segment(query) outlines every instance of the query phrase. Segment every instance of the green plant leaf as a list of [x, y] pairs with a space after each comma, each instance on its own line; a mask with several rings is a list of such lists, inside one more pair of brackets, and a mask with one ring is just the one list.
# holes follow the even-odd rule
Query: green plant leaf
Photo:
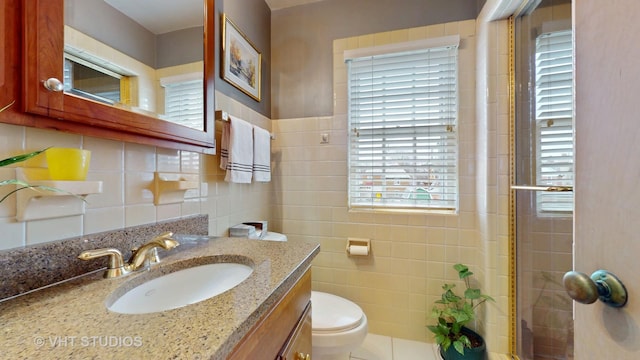
[[451, 345], [452, 343], [450, 338], [446, 337], [439, 343], [442, 347], [445, 352]]
[[442, 301], [446, 304], [447, 303], [456, 303], [460, 301], [462, 299], [451, 290], [447, 290], [443, 295], [442, 297]]
[[469, 271], [469, 269], [466, 265], [462, 264], [457, 264], [453, 266], [454, 268], [458, 273], [460, 279], [463, 279], [473, 275], [473, 272]]
[[0, 161], [0, 167], [8, 166], [9, 165], [27, 160], [38, 155], [43, 152], [47, 150], [45, 149], [33, 152], [19, 155], [5, 159]]
[[464, 355], [464, 346], [462, 342], [458, 341], [454, 341], [453, 344], [456, 351], [463, 355]]
[[462, 308], [462, 310], [465, 314], [469, 315], [470, 319], [473, 319], [474, 315], [474, 308], [475, 308], [472, 304], [472, 303], [465, 302]]
[[434, 306], [431, 311], [431, 313], [430, 317], [433, 318], [438, 318], [440, 314], [440, 311], [438, 307]]
[[449, 331], [447, 320], [441, 317], [438, 319], [439, 326], [438, 324], [439, 327], [444, 329], [443, 332], [448, 335]]
[[461, 335], [458, 340], [466, 347], [469, 348], [471, 348], [471, 342], [469, 338], [465, 335]]
[[481, 293], [479, 289], [469, 288], [467, 289], [466, 289], [464, 294], [466, 299], [474, 300], [476, 299], [480, 299], [481, 297]]
[[461, 331], [463, 325], [458, 322], [456, 322], [451, 324], [451, 333], [453, 333], [454, 334], [456, 338], [458, 338]]
[[446, 292], [452, 290], [454, 287], [455, 289], [455, 284], [449, 284], [445, 283], [442, 287], [442, 289]]

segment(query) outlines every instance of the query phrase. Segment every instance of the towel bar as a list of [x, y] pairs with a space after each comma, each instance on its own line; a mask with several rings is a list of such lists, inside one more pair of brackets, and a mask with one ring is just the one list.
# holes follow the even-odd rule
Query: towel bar
[[511, 185], [511, 190], [525, 190], [534, 191], [557, 192], [572, 192], [574, 187], [570, 186], [549, 186], [527, 185]]
[[[224, 121], [229, 121], [229, 114], [225, 111], [220, 110], [216, 110], [215, 113], [215, 120]], [[276, 138], [274, 134], [272, 133], [270, 133], [270, 137], [272, 141], [273, 140]]]

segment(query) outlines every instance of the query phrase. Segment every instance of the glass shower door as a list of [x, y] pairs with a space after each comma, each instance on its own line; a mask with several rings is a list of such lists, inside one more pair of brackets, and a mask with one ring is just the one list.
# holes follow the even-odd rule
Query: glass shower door
[[[570, 0], [536, 0], [515, 19], [515, 127], [515, 182], [519, 185], [535, 186], [515, 191], [515, 226], [517, 314], [517, 356], [523, 360], [573, 359], [573, 333], [572, 302], [561, 285], [564, 273], [572, 269], [573, 255], [573, 194], [570, 190], [573, 185], [573, 68]], [[554, 191], [538, 191], [544, 189]]]

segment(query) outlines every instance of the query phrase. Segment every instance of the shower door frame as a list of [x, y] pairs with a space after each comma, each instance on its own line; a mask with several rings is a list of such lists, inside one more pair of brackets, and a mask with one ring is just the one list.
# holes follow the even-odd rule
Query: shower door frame
[[[517, 103], [516, 84], [516, 19], [527, 14], [529, 10], [537, 8], [543, 0], [523, 0], [518, 8], [508, 19], [508, 82], [509, 150], [509, 184], [516, 185], [516, 152], [517, 146], [516, 141], [517, 127], [516, 129], [517, 114], [516, 101]], [[516, 215], [516, 189], [510, 189], [508, 200], [509, 211], [508, 226], [509, 242], [508, 246], [509, 258], [508, 268], [509, 274], [509, 351], [512, 359], [520, 359], [518, 345], [519, 338], [518, 325], [519, 318], [518, 311], [519, 304], [518, 291], [518, 258]], [[576, 255], [572, 253], [572, 258]]]

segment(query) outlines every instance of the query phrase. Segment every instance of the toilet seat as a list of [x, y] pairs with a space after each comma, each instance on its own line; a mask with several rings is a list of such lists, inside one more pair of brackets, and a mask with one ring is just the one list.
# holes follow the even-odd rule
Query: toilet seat
[[353, 329], [361, 325], [364, 315], [362, 309], [356, 304], [348, 300], [335, 295], [322, 292], [312, 291], [311, 299], [312, 307], [312, 331], [318, 333], [332, 333], [345, 331]]

